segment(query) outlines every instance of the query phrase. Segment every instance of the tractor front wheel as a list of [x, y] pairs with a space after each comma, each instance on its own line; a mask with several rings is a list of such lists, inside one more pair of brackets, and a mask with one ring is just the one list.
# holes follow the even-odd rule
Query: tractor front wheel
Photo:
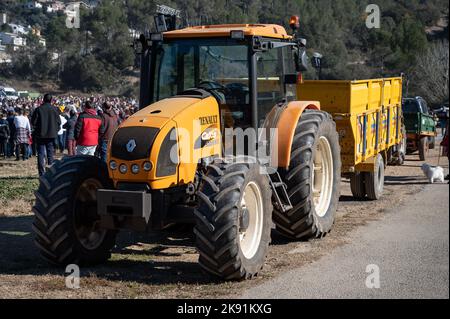
[[210, 165], [202, 177], [198, 193], [199, 205], [195, 213], [196, 217], [196, 223], [195, 232], [200, 265], [206, 271], [223, 279], [232, 280], [250, 279], [260, 271], [264, 263], [268, 249], [272, 222], [272, 206], [271, 199], [272, 193], [267, 175], [263, 173], [261, 166], [257, 163], [233, 161], [217, 160], [214, 164]]
[[43, 257], [51, 263], [62, 266], [69, 264], [89, 265], [96, 264], [106, 261], [110, 256], [110, 251], [115, 243], [116, 232], [110, 230], [102, 229], [97, 211], [97, 189], [112, 187], [105, 164], [95, 157], [77, 156], [64, 159], [54, 164], [46, 174], [40, 178], [40, 185], [36, 193], [36, 201], [33, 210], [35, 216], [33, 226], [35, 243]]

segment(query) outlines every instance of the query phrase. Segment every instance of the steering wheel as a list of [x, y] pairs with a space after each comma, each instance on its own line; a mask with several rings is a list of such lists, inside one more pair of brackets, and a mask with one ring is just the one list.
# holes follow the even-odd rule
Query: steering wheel
[[212, 94], [221, 104], [225, 104], [226, 102], [225, 96], [229, 90], [228, 88], [221, 84], [215, 81], [207, 80], [199, 82], [199, 88], [205, 89], [206, 90]]
[[199, 83], [199, 87], [207, 89], [218, 90], [227, 90], [226, 86], [223, 85], [218, 82], [210, 80], [204, 80]]

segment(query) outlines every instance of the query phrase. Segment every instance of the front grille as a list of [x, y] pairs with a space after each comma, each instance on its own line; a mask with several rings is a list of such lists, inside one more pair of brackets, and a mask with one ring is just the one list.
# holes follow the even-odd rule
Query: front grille
[[[145, 127], [127, 127], [123, 128], [120, 128], [113, 136], [111, 147], [111, 155], [115, 158], [129, 161], [149, 158], [152, 146], [159, 131], [157, 128]], [[127, 148], [129, 144], [135, 147]]]

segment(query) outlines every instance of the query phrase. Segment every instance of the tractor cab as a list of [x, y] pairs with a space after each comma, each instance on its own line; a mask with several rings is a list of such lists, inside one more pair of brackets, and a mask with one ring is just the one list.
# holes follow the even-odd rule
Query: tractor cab
[[304, 70], [305, 63], [304, 41], [297, 40], [288, 34], [283, 27], [277, 25], [243, 24], [241, 25], [220, 25], [192, 27], [153, 34], [149, 39], [141, 36], [142, 58], [141, 97], [141, 108], [161, 100], [183, 94], [190, 95], [194, 90], [203, 89], [216, 98], [223, 127], [230, 128], [261, 128], [266, 117], [274, 106], [281, 102], [295, 100], [296, 94], [297, 72]]

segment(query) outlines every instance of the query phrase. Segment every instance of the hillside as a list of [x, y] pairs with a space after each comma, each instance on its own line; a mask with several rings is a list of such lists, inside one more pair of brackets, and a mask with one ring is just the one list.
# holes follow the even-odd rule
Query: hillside
[[[287, 26], [289, 17], [294, 14], [300, 15], [300, 34], [307, 39], [310, 52], [321, 52], [324, 56], [323, 79], [352, 79], [406, 74], [412, 84], [408, 93], [422, 95], [417, 61], [433, 48], [433, 44], [442, 41], [448, 45], [448, 2], [443, 0], [426, 1], [382, 0], [374, 1], [334, 0], [252, 0], [205, 0], [189, 1], [174, 0], [163, 2], [183, 11], [183, 21], [192, 24], [246, 23], [275, 23]], [[12, 66], [1, 68], [0, 76], [25, 78], [30, 81], [43, 80], [53, 81], [64, 89], [76, 89], [86, 91], [107, 92], [111, 88], [123, 87], [119, 91], [133, 92], [132, 87], [119, 79], [136, 65], [131, 47], [130, 29], [143, 32], [152, 28], [156, 2], [140, 0], [115, 1], [100, 1], [92, 10], [82, 10], [81, 29], [66, 29], [64, 14], [25, 9], [21, 6], [25, 1], [9, 1], [0, 2], [0, 12], [6, 12], [12, 22], [38, 27], [47, 41], [46, 48], [38, 47], [31, 37], [28, 47], [15, 54]], [[366, 25], [366, 6], [375, 1], [381, 12], [381, 29], [368, 29]], [[317, 76], [314, 72], [308, 72], [307, 77]], [[59, 58], [50, 59], [55, 52]], [[448, 74], [448, 69], [442, 68]]]

